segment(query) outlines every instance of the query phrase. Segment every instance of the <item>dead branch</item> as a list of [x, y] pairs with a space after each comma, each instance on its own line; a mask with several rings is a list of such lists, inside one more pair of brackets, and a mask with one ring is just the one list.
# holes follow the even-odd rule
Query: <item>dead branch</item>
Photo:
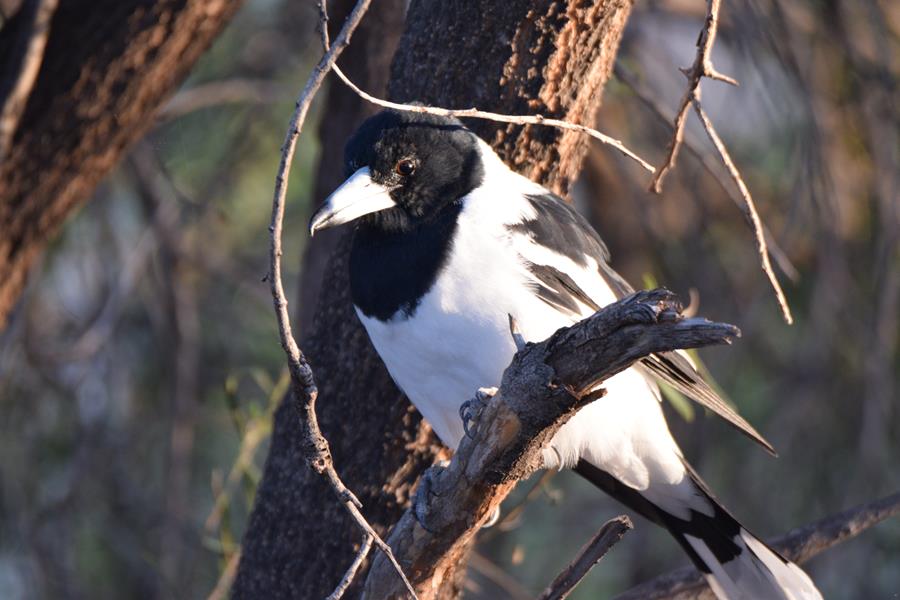
[[236, 574], [241, 555], [241, 551], [237, 550], [229, 558], [214, 588], [206, 599], [209, 600], [225, 600], [228, 596], [229, 590]]
[[[540, 344], [528, 344], [516, 354], [503, 376], [501, 386], [477, 419], [479, 424], [471, 438], [465, 436], [448, 467], [432, 467], [423, 479], [416, 506], [405, 512], [388, 539], [422, 598], [432, 598], [441, 581], [450, 576], [481, 527], [517, 482], [541, 467], [542, 450], [551, 437], [572, 414], [601, 395], [593, 391], [599, 383], [650, 353], [729, 342], [740, 333], [734, 326], [697, 319], [682, 319], [679, 314], [680, 307], [671, 293], [663, 289], [636, 293], [604, 308], [591, 317], [571, 327], [562, 329]], [[388, 572], [393, 568], [380, 556], [374, 560], [367, 579], [364, 597], [372, 600], [396, 597], [402, 590]]]
[[717, 72], [712, 63], [711, 54], [718, 28], [718, 18], [721, 0], [707, 0], [707, 10], [705, 22], [697, 41], [697, 51], [694, 62], [689, 70], [682, 70], [690, 82], [681, 100], [680, 107], [675, 117], [673, 137], [669, 145], [666, 161], [655, 172], [649, 187], [650, 192], [659, 194], [662, 190], [662, 182], [666, 174], [674, 167], [678, 152], [684, 141], [684, 130], [689, 109], [693, 105], [707, 132], [735, 183], [739, 188], [743, 201], [740, 205], [754, 233], [762, 267], [774, 291], [784, 319], [787, 324], [793, 324], [793, 318], [785, 296], [776, 275], [772, 269], [763, 227], [748, 189], [721, 140], [703, 111], [700, 102], [700, 82], [704, 77], [737, 85], [737, 80]]
[[624, 514], [606, 522], [592, 539], [581, 549], [576, 557], [554, 580], [544, 593], [540, 596], [539, 600], [562, 600], [568, 596], [574, 588], [603, 557], [633, 526], [631, 519]]
[[472, 551], [468, 566], [474, 571], [479, 573], [495, 585], [501, 588], [506, 597], [510, 600], [532, 600], [533, 596], [520, 582], [495, 563], [476, 551]]
[[271, 104], [283, 96], [283, 86], [264, 79], [251, 79], [235, 78], [197, 85], [181, 91], [165, 104], [156, 116], [158, 124], [178, 118], [195, 111], [227, 104]]
[[[367, 10], [371, 0], [359, 0], [346, 20], [334, 43], [325, 53], [313, 70], [298, 98], [282, 149], [281, 158], [276, 176], [270, 232], [270, 268], [268, 276], [278, 324], [280, 341], [288, 360], [293, 397], [300, 412], [306, 458], [310, 467], [327, 480], [340, 501], [364, 533], [363, 549], [371, 538], [385, 554], [411, 596], [416, 597], [411, 585], [388, 547], [360, 512], [361, 504], [352, 492], [345, 486], [334, 468], [328, 443], [320, 431], [315, 409], [318, 391], [311, 368], [293, 336], [281, 274], [282, 242], [281, 242], [287, 185], [291, 165], [301, 130], [310, 106], [326, 75], [349, 42], [352, 35]], [[351, 567], [352, 575], [358, 567], [355, 560]], [[344, 584], [343, 578], [339, 586]]]
[[[854, 537], [869, 528], [886, 519], [900, 514], [900, 492], [890, 496], [852, 508], [796, 529], [783, 536], [768, 542], [787, 559], [799, 563], [807, 561], [822, 552]], [[616, 597], [615, 600], [713, 600], [714, 596], [699, 572], [691, 567], [685, 567], [643, 583]]]
[[651, 192], [658, 194], [662, 192], [662, 182], [667, 173], [674, 167], [680, 147], [683, 141], [684, 129], [691, 101], [699, 96], [700, 81], [705, 77], [729, 83], [733, 85], [738, 85], [737, 81], [716, 71], [712, 64], [711, 54], [717, 32], [718, 22], [718, 14], [722, 0], [707, 0], [707, 12], [704, 26], [699, 35], [697, 42], [697, 51], [694, 62], [690, 69], [682, 69], [689, 82], [688, 87], [680, 102], [680, 107], [675, 117], [673, 137], [669, 145], [666, 160], [655, 172], [649, 187]]
[[774, 291], [785, 321], [789, 324], [793, 323], [792, 314], [783, 291], [771, 265], [767, 243], [765, 237], [762, 223], [749, 190], [723, 142], [717, 133], [711, 121], [703, 110], [699, 100], [695, 98], [692, 103], [696, 114], [700, 119], [707, 134], [715, 147], [734, 182], [737, 186], [743, 199], [742, 209], [746, 218], [751, 223], [763, 272], [765, 273]]
[[619, 140], [600, 132], [593, 128], [558, 119], [546, 118], [541, 115], [510, 115], [478, 110], [477, 108], [461, 109], [450, 109], [439, 107], [398, 103], [378, 98], [357, 87], [336, 65], [333, 70], [343, 82], [362, 98], [378, 106], [391, 109], [410, 112], [425, 113], [449, 117], [482, 119], [497, 122], [525, 125], [537, 125], [555, 127], [560, 129], [580, 132], [616, 149], [625, 156], [640, 164], [644, 169], [651, 173], [655, 173], [655, 168], [628, 148]]
[[372, 535], [366, 534], [364, 537], [363, 542], [353, 561], [336, 588], [327, 598], [327, 600], [340, 600], [352, 582], [370, 552], [374, 539]]
[[[710, 156], [704, 152], [685, 134], [683, 145], [699, 162], [704, 169], [736, 205], [746, 214], [744, 198], [726, 182], [725, 177], [721, 170]], [[644, 106], [648, 108], [662, 123], [670, 124], [673, 120], [662, 106], [640, 82], [617, 63], [614, 67], [614, 76], [626, 86]], [[795, 282], [799, 281], [799, 273], [787, 254], [780, 246], [767, 226], [763, 222], [762, 227], [770, 254], [781, 270], [791, 281]], [[753, 222], [748, 218], [747, 223], [752, 228]]]
[[0, 96], [6, 91], [0, 112], [0, 163], [4, 160], [11, 147], [14, 134], [25, 109], [26, 103], [41, 66], [49, 32], [50, 23], [58, 4], [58, 0], [33, 0], [20, 9], [26, 12], [25, 18], [30, 18], [30, 25], [22, 34], [20, 42], [22, 55], [17, 74], [13, 78], [8, 90], [0, 89]]

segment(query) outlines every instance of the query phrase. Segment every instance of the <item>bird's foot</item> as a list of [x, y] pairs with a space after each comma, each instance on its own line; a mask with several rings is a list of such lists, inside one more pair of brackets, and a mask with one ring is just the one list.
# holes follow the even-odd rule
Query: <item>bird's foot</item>
[[[465, 433], [469, 438], [474, 438], [478, 425], [478, 421], [487, 403], [499, 390], [495, 387], [479, 388], [476, 393], [475, 397], [465, 402], [460, 406], [459, 415], [462, 420]], [[474, 424], [474, 429], [471, 425]]]
[[413, 513], [420, 526], [431, 533], [436, 533], [426, 525], [426, 521], [431, 497], [438, 495], [434, 492], [435, 482], [434, 478], [438, 470], [445, 468], [449, 465], [449, 461], [443, 460], [437, 462], [435, 465], [425, 471], [420, 480], [418, 485], [412, 502]]

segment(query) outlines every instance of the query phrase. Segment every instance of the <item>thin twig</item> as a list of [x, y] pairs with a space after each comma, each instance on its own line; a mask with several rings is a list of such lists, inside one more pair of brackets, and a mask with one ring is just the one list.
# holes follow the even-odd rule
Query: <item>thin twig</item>
[[[686, 133], [683, 139], [683, 145], [699, 162], [704, 169], [736, 205], [744, 211], [744, 201], [740, 194], [727, 182], [723, 173], [710, 155], [702, 150], [690, 139]], [[614, 76], [628, 88], [641, 103], [645, 106], [663, 123], [670, 126], [673, 120], [662, 106], [640, 82], [617, 63], [614, 67]], [[795, 282], [799, 280], [799, 273], [787, 254], [780, 246], [768, 227], [763, 224], [764, 232], [771, 256], [781, 270], [790, 280]], [[752, 222], [747, 218], [747, 222], [752, 228]]]
[[724, 164], [740, 192], [743, 199], [742, 208], [747, 219], [752, 225], [762, 269], [768, 278], [773, 289], [785, 320], [789, 324], [793, 324], [792, 314], [781, 286], [772, 268], [762, 223], [749, 190], [728, 151], [701, 105], [699, 101], [695, 99], [692, 104], [697, 115], [701, 121], [706, 132], [719, 154]]
[[562, 600], [568, 596], [579, 582], [584, 578], [593, 566], [597, 564], [614, 545], [619, 542], [626, 533], [634, 527], [631, 520], [627, 515], [621, 515], [606, 522], [595, 536], [580, 551], [576, 557], [554, 580], [538, 599], [541, 600]]
[[[469, 566], [474, 570], [478, 572], [495, 585], [503, 590], [504, 597], [510, 600], [532, 600], [532, 594], [525, 589], [518, 579], [512, 576], [499, 566], [487, 558], [476, 551], [473, 551], [469, 561]], [[479, 543], [483, 542], [483, 539], [479, 539]]]
[[278, 324], [281, 345], [287, 356], [294, 398], [302, 415], [304, 449], [309, 465], [318, 473], [326, 478], [342, 504], [365, 534], [372, 539], [390, 561], [411, 596], [417, 598], [414, 590], [390, 549], [361, 514], [359, 501], [343, 483], [334, 468], [328, 443], [320, 431], [315, 411], [315, 404], [318, 393], [312, 370], [293, 336], [281, 274], [282, 245], [281, 241], [288, 179], [299, 136], [310, 106], [326, 75], [346, 46], [369, 6], [371, 0], [359, 0], [347, 18], [333, 45], [328, 49], [313, 70], [298, 98], [282, 148], [279, 166], [275, 181], [271, 225], [269, 282]]
[[662, 192], [662, 182], [667, 173], [674, 167], [680, 147], [683, 142], [684, 130], [688, 112], [691, 102], [698, 96], [700, 81], [704, 77], [729, 83], [733, 85], [738, 85], [737, 81], [716, 71], [712, 64], [711, 53], [717, 32], [718, 22], [718, 14], [722, 0], [707, 0], [707, 12], [704, 26], [699, 35], [697, 42], [697, 53], [693, 64], [689, 70], [681, 69], [689, 81], [688, 87], [681, 100], [680, 107], [675, 117], [673, 137], [669, 145], [666, 160], [655, 172], [649, 187], [650, 192], [658, 194]]
[[336, 588], [327, 598], [327, 600], [340, 600], [352, 582], [361, 566], [370, 552], [374, 540], [373, 536], [367, 534], [364, 538], [362, 546], [356, 555], [353, 561]]
[[241, 555], [240, 548], [232, 553], [223, 569], [215, 586], [208, 596], [206, 600], [223, 600], [227, 597], [237, 571]]
[[335, 65], [333, 70], [343, 82], [362, 98], [381, 107], [410, 112], [431, 114], [441, 116], [463, 118], [472, 118], [512, 124], [549, 126], [561, 129], [580, 132], [588, 135], [607, 145], [611, 146], [627, 157], [638, 163], [646, 170], [651, 173], [655, 173], [655, 168], [624, 145], [621, 141], [589, 127], [558, 119], [546, 118], [541, 115], [511, 115], [482, 111], [476, 108], [462, 109], [450, 109], [438, 107], [398, 103], [378, 98], [362, 90], [354, 83]]
[[684, 141], [684, 130], [689, 108], [693, 106], [704, 127], [741, 194], [743, 200], [741, 207], [753, 230], [762, 267], [774, 291], [785, 321], [789, 324], [793, 324], [793, 318], [784, 293], [772, 268], [763, 227], [748, 189], [711, 122], [705, 114], [700, 103], [700, 82], [704, 77], [737, 85], [737, 81], [716, 71], [712, 63], [711, 54], [717, 32], [721, 0], [707, 0], [707, 12], [704, 26], [700, 33], [697, 43], [697, 52], [692, 68], [683, 71], [690, 82], [682, 98], [679, 110], [674, 120], [674, 130], [672, 139], [669, 145], [666, 161], [654, 174], [649, 188], [652, 193], [661, 193], [663, 178], [674, 167], [678, 152]]
[[202, 84], [188, 88], [179, 92], [165, 104], [163, 108], [156, 114], [157, 125], [162, 122], [169, 121], [199, 110], [229, 104], [268, 104], [273, 103], [283, 96], [283, 85], [261, 79], [251, 79], [235, 78]]
[[[854, 537], [885, 519], [900, 515], [900, 492], [887, 497], [855, 507], [793, 530], [787, 534], [767, 542], [787, 559], [797, 563], [803, 563], [828, 549]], [[707, 583], [697, 570], [691, 567], [684, 567], [645, 582], [615, 597], [615, 600], [682, 600], [712, 597], [712, 593], [704, 594]]]
[[13, 137], [22, 115], [41, 66], [50, 28], [50, 23], [58, 5], [58, 0], [35, 0], [19, 10], [32, 12], [31, 21], [26, 30], [22, 33], [25, 37], [21, 60], [18, 71], [0, 108], [0, 162], [4, 161], [11, 147]]

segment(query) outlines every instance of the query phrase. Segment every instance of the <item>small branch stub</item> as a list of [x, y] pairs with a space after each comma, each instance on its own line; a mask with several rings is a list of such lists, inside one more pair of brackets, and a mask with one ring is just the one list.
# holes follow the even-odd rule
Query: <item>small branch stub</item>
[[625, 534], [633, 528], [633, 524], [630, 518], [624, 514], [605, 523], [597, 534], [581, 549], [573, 562], [568, 565], [542, 594], [538, 600], [562, 600], [567, 597], [575, 587], [588, 573]]

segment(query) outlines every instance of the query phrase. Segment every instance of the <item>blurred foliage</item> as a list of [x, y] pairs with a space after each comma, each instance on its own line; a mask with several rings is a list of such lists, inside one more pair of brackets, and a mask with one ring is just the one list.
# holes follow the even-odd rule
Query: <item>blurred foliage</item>
[[[265, 455], [272, 412], [287, 385], [267, 288], [268, 224], [273, 173], [294, 94], [316, 54], [313, 5], [275, 0], [250, 0], [157, 124], [48, 250], [0, 343], [0, 598], [205, 597], [234, 561]], [[696, 289], [700, 315], [739, 324], [745, 335], [735, 346], [701, 353], [720, 387], [782, 454], [776, 462], [729, 429], [695, 411], [674, 395], [671, 424], [687, 455], [736, 515], [766, 537], [900, 488], [898, 316], [900, 312], [897, 91], [900, 6], [885, 1], [781, 3], [744, 0], [726, 5], [714, 62], [743, 83], [739, 89], [705, 82], [704, 103], [743, 171], [773, 237], [786, 255], [781, 272], [798, 324], [785, 326], [758, 263], [751, 235], [716, 173], [716, 158], [695, 122], [688, 129], [688, 142], [661, 198], [645, 192], [647, 175], [601, 146], [591, 153], [573, 199], [592, 219], [613, 250], [614, 266], [633, 282], [656, 281], [685, 295]], [[523, 483], [507, 503], [507, 519], [483, 534], [469, 582], [471, 598], [533, 597], [619, 507], [567, 472]], [[685, 84], [676, 67], [690, 64], [704, 4], [670, 0], [637, 5], [618, 62], [664, 110], [673, 111]], [[894, 520], [814, 560], [809, 569], [829, 598], [887, 598], [900, 589], [900, 525]], [[637, 518], [637, 527], [589, 576], [572, 598], [605, 597], [686, 561], [667, 534]], [[662, 157], [670, 129], [622, 80], [610, 80], [599, 126], [656, 162]], [[316, 156], [315, 135], [304, 136], [290, 190], [285, 236], [287, 257], [302, 253]], [[297, 281], [299, 260], [287, 260], [286, 282]]]

